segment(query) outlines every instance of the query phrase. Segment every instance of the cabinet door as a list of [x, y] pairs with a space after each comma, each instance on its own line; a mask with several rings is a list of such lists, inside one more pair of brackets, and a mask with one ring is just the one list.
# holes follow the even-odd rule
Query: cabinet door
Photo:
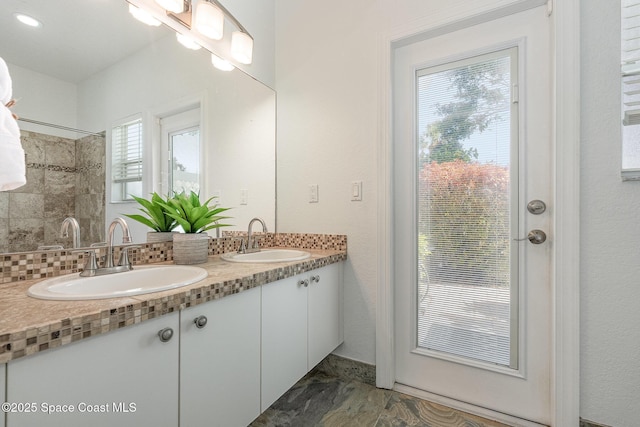
[[310, 272], [310, 284], [308, 290], [308, 371], [314, 367], [343, 342], [342, 311], [342, 263], [336, 263]]
[[[180, 385], [180, 427], [216, 426], [225, 427], [246, 426], [260, 414], [260, 298], [261, 288], [257, 287], [225, 298], [186, 309], [181, 312]], [[193, 320], [205, 316], [207, 320], [204, 327], [198, 328]]]
[[[265, 410], [303, 376], [307, 373], [307, 287], [298, 284], [301, 275], [267, 284], [262, 286], [262, 394], [261, 410]], [[303, 277], [308, 279], [308, 274]]]
[[[116, 425], [139, 426], [176, 426], [178, 422], [178, 314], [174, 313], [79, 342], [11, 362], [7, 366], [7, 398], [9, 402], [34, 403], [35, 413], [7, 413], [7, 426], [16, 427], [24, 426], [71, 427], [112, 427]], [[161, 342], [157, 332], [166, 327], [172, 328], [175, 336], [167, 342]], [[45, 413], [49, 409], [60, 412]]]

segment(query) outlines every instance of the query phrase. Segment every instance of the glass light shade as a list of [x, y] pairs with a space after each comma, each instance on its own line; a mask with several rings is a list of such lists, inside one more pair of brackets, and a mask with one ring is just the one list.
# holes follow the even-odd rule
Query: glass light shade
[[239, 31], [232, 32], [231, 49], [231, 53], [234, 59], [243, 64], [251, 64], [252, 60], [253, 43], [253, 39], [247, 34], [243, 32]]
[[199, 50], [201, 47], [201, 45], [197, 43], [194, 39], [189, 36], [181, 34], [182, 33], [176, 33], [176, 37], [179, 43], [185, 47], [192, 50]]
[[182, 0], [155, 0], [156, 3], [166, 10], [175, 13], [180, 13], [184, 11], [184, 1]]
[[129, 3], [129, 12], [139, 21], [151, 26], [160, 26], [161, 22], [154, 18], [147, 12]]
[[230, 71], [234, 69], [235, 67], [230, 62], [226, 60], [221, 58], [214, 54], [212, 54], [211, 57], [211, 61], [215, 68], [216, 68], [223, 71]]
[[216, 40], [222, 39], [224, 32], [224, 13], [216, 6], [204, 0], [199, 0], [196, 7], [195, 14], [195, 23], [194, 25], [197, 31], [209, 38]]

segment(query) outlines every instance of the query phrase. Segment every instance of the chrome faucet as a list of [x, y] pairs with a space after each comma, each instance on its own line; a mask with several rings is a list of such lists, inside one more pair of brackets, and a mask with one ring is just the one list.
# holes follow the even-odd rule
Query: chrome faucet
[[102, 244], [91, 245], [91, 247], [85, 250], [75, 251], [73, 252], [85, 252], [88, 257], [80, 276], [85, 277], [97, 276], [110, 274], [129, 271], [133, 269], [128, 254], [130, 249], [140, 248], [142, 246], [136, 245], [125, 246], [121, 248], [120, 257], [117, 265], [114, 265], [114, 259], [113, 240], [116, 227], [120, 225], [123, 233], [122, 242], [124, 244], [131, 243], [131, 237], [128, 225], [123, 218], [118, 217], [113, 220], [109, 226], [107, 237], [107, 251], [103, 268], [99, 268], [96, 256], [96, 245]]
[[249, 222], [248, 229], [246, 247], [243, 240], [239, 252], [244, 253], [248, 253], [260, 251], [259, 245], [257, 240], [254, 236], [253, 243], [252, 242], [252, 227], [255, 222], [260, 222], [262, 226], [264, 234], [268, 232], [267, 227], [265, 223], [262, 219], [256, 217]]
[[[121, 226], [123, 235], [122, 240], [122, 244], [126, 244], [131, 243], [131, 237], [128, 225], [124, 219], [120, 217], [118, 217], [113, 220], [109, 226], [108, 230], [107, 239], [107, 252], [105, 262], [105, 268], [110, 268], [114, 267], [114, 262], [113, 239], [115, 230], [118, 224]], [[127, 249], [122, 249], [125, 250], [125, 254]]]
[[68, 217], [63, 220], [61, 227], [61, 238], [69, 238], [69, 226], [72, 230], [73, 240], [73, 249], [77, 248], [81, 246], [80, 233], [80, 229], [78, 221], [72, 217]]

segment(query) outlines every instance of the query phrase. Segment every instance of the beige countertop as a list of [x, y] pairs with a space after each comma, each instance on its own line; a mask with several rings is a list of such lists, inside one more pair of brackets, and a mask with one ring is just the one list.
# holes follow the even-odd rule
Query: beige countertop
[[[224, 261], [218, 256], [210, 256], [207, 263], [197, 265], [208, 270], [208, 277], [191, 285], [167, 291], [139, 295], [132, 297], [79, 301], [58, 301], [42, 300], [30, 297], [26, 293], [28, 288], [41, 280], [21, 281], [3, 285], [0, 289], [0, 363], [5, 363], [15, 359], [138, 323], [189, 307], [322, 267], [346, 259], [346, 250], [324, 250], [304, 249], [312, 254], [310, 258], [300, 261], [273, 263], [235, 263]], [[161, 262], [156, 265], [169, 264], [173, 262]]]

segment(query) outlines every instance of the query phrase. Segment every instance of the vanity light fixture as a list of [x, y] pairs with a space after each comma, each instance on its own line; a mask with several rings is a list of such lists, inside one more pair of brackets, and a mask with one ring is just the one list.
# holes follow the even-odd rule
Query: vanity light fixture
[[231, 71], [235, 68], [233, 64], [226, 60], [221, 58], [218, 56], [212, 53], [211, 56], [211, 61], [214, 67], [222, 71]]
[[[224, 36], [224, 29], [225, 19], [235, 26], [235, 30], [231, 34], [231, 45], [230, 52], [233, 59], [239, 63], [248, 65], [252, 63], [253, 49], [253, 38], [237, 19], [217, 0], [128, 0], [130, 4], [130, 12], [140, 20], [151, 25], [159, 25], [160, 20], [176, 31], [178, 39], [182, 44], [191, 49], [197, 49], [199, 45], [212, 53], [217, 50], [216, 46], [211, 44], [207, 39], [216, 40], [222, 40]], [[218, 68], [226, 71], [235, 68], [229, 61], [215, 55], [212, 59], [212, 63]], [[158, 24], [151, 24], [139, 16], [142, 12], [154, 21], [158, 20]]]
[[194, 26], [197, 31], [208, 38], [215, 40], [222, 40], [224, 33], [224, 12], [217, 6], [205, 0], [200, 0], [195, 7]]
[[201, 49], [201, 45], [196, 42], [192, 37], [180, 33], [176, 33], [176, 37], [179, 43], [185, 47], [192, 50], [197, 50]]
[[36, 28], [42, 26], [42, 23], [38, 20], [28, 15], [20, 13], [15, 13], [14, 15], [17, 20], [26, 25], [32, 27]]
[[153, 17], [152, 15], [140, 8], [129, 3], [129, 11], [136, 19], [145, 24], [151, 26], [160, 26], [161, 22]]

